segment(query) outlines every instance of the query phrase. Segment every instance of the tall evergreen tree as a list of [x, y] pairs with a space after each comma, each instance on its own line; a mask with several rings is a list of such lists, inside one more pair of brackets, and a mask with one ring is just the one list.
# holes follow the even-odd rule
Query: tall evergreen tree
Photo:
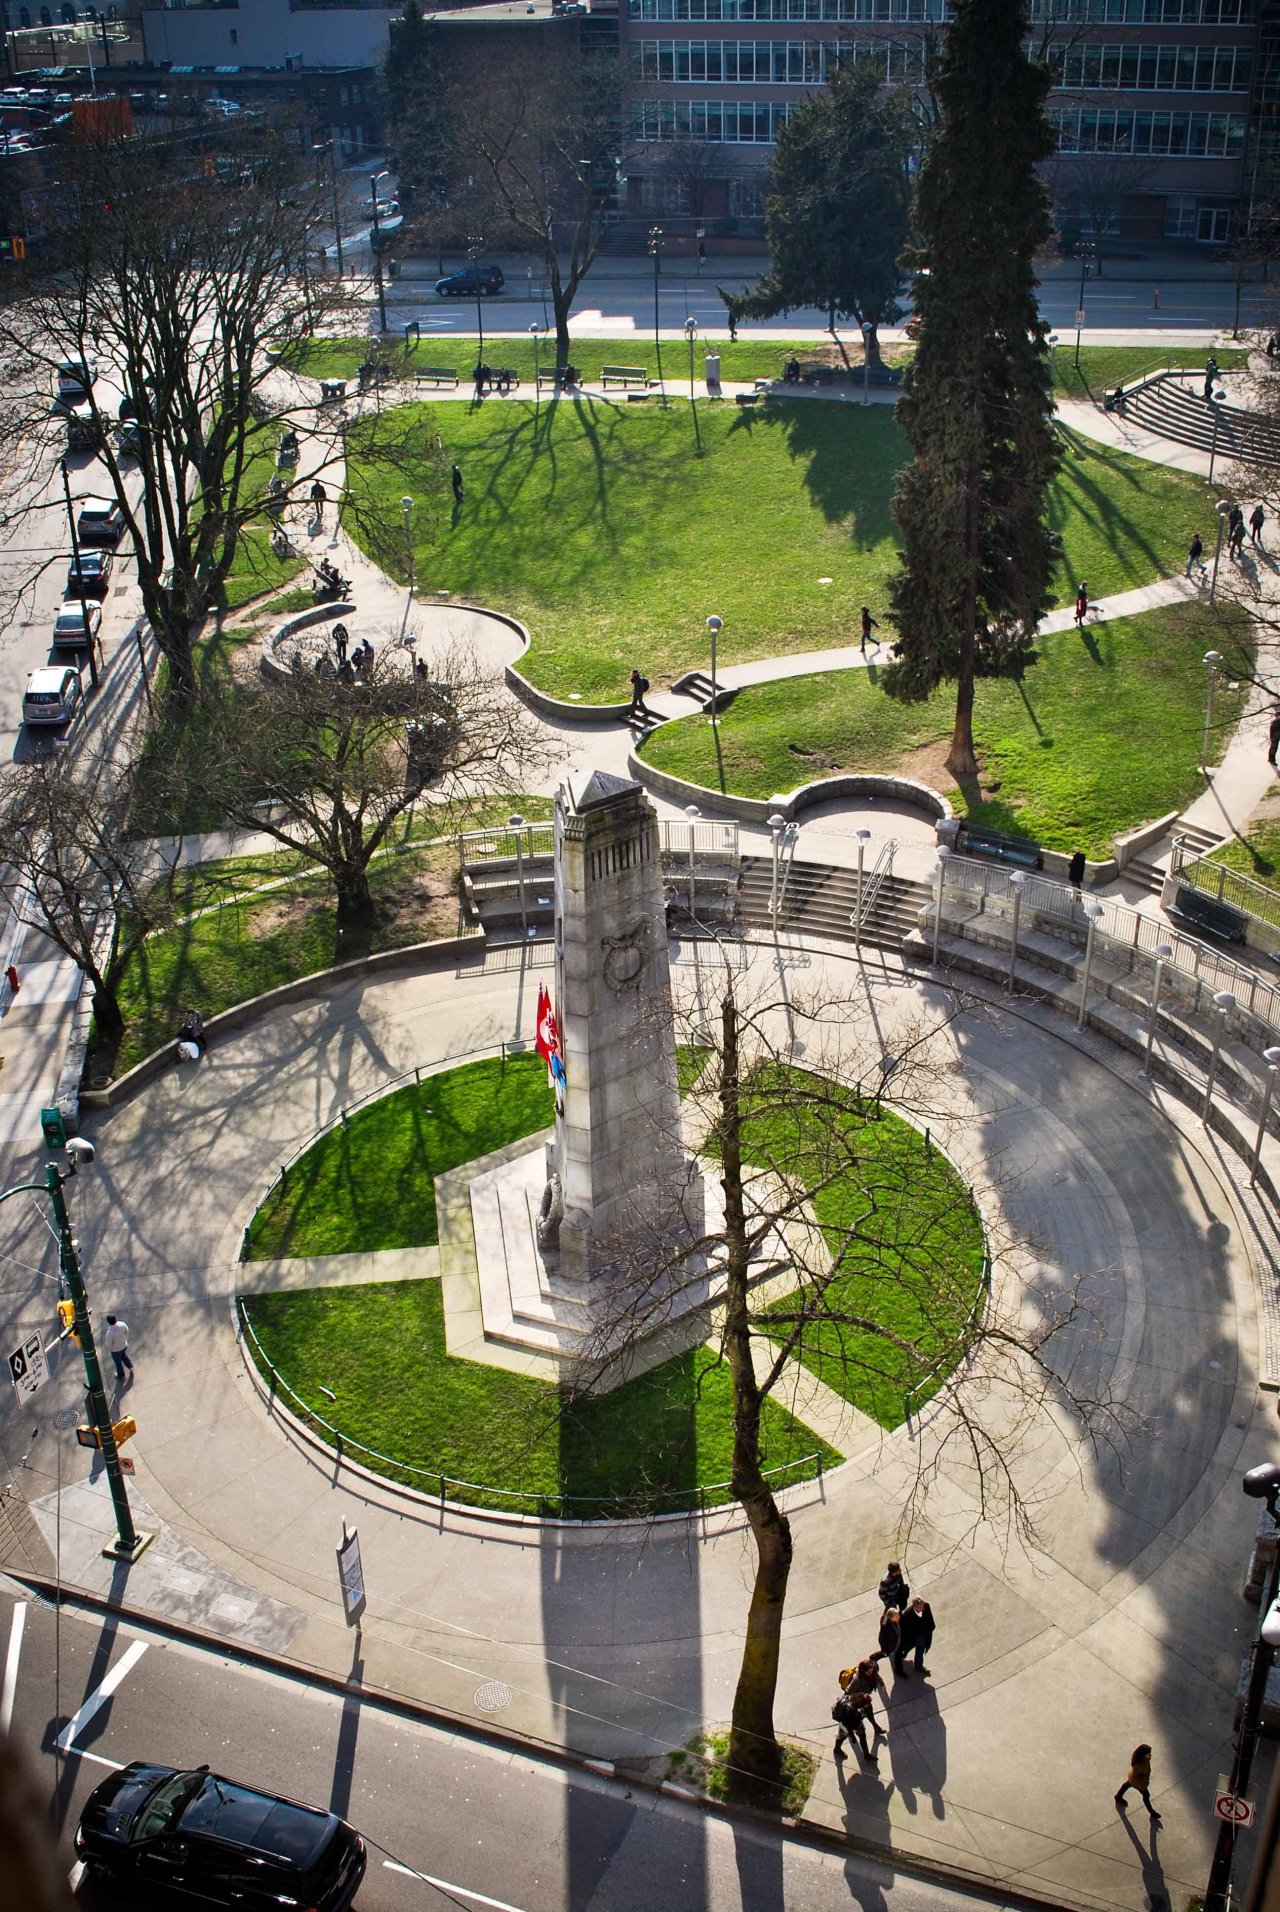
[[[765, 229], [770, 255], [770, 272], [753, 288], [726, 300], [736, 317], [769, 318], [806, 305], [825, 309], [833, 334], [837, 316], [876, 326], [898, 317], [899, 257], [908, 233], [910, 205], [909, 162], [916, 130], [906, 94], [882, 86], [866, 63], [839, 69], [830, 84], [794, 110], [779, 131], [765, 206]], [[873, 362], [879, 359], [874, 330], [869, 341]]]
[[957, 684], [956, 717], [947, 767], [960, 779], [978, 772], [971, 725], [977, 677], [1020, 678], [1035, 659], [1035, 626], [1052, 601], [1049, 585], [1061, 546], [1045, 517], [1047, 496], [1060, 456], [1052, 419], [1052, 383], [1046, 331], [1036, 303], [1034, 257], [1051, 235], [1050, 202], [1036, 169], [1054, 150], [1054, 134], [1043, 107], [1051, 75], [1023, 51], [1028, 28], [1026, 0], [957, 0], [936, 82], [941, 119], [919, 176], [915, 213], [918, 245], [908, 256], [921, 323], [917, 354], [905, 377], [897, 416], [915, 457], [901, 471], [893, 505], [901, 542], [901, 567], [890, 588], [898, 629], [897, 657], [885, 673], [885, 689], [900, 700], [923, 701], [944, 680]]

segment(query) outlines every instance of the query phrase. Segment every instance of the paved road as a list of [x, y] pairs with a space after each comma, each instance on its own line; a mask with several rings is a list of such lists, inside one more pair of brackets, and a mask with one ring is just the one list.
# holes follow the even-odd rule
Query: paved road
[[[69, 1844], [84, 1798], [109, 1768], [140, 1756], [182, 1765], [209, 1762], [217, 1770], [339, 1811], [359, 1826], [370, 1846], [370, 1864], [359, 1912], [412, 1912], [446, 1902], [543, 1912], [583, 1908], [707, 1907], [717, 1912], [785, 1907], [820, 1912], [854, 1903], [906, 1912], [956, 1912], [991, 1901], [927, 1885], [866, 1860], [721, 1821], [685, 1804], [452, 1735], [316, 1689], [67, 1608], [59, 1624], [46, 1603], [15, 1599], [8, 1586], [0, 1596], [0, 1633], [6, 1666], [2, 1708], [12, 1705], [13, 1727], [51, 1786], [53, 1814]], [[69, 1749], [66, 1757], [49, 1750], [55, 1737]]]

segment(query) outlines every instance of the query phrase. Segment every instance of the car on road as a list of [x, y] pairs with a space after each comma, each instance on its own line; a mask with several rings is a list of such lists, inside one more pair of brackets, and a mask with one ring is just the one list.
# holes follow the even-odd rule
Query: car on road
[[113, 555], [109, 549], [81, 550], [78, 559], [73, 559], [69, 568], [66, 592], [67, 597], [87, 596], [105, 599], [109, 588], [113, 565]]
[[102, 606], [80, 598], [67, 598], [60, 607], [54, 621], [52, 633], [52, 644], [55, 649], [82, 648], [98, 640], [102, 618]]
[[124, 515], [118, 502], [115, 498], [90, 497], [82, 504], [77, 521], [77, 536], [80, 543], [88, 545], [117, 544], [124, 530]]
[[93, 412], [83, 412], [69, 409], [66, 414], [67, 438], [67, 447], [70, 452], [87, 451], [98, 453], [104, 446], [104, 433], [100, 416]]
[[136, 1760], [103, 1780], [88, 1797], [74, 1839], [76, 1853], [97, 1880], [126, 1894], [128, 1904], [240, 1908], [245, 1912], [305, 1907], [314, 1912], [347, 1912], [360, 1886], [368, 1863], [364, 1842], [354, 1828], [335, 1814], [222, 1778], [203, 1766], [189, 1771]]
[[495, 264], [476, 264], [467, 266], [436, 280], [436, 292], [440, 297], [461, 296], [494, 295], [501, 291], [505, 283], [505, 276], [501, 268]]
[[30, 675], [23, 698], [22, 709], [23, 721], [29, 725], [61, 726], [71, 722], [80, 704], [81, 683], [78, 669], [74, 666], [57, 665], [40, 669]]
[[116, 433], [117, 448], [120, 454], [137, 460], [141, 458], [143, 439], [142, 427], [135, 418], [125, 418], [120, 424]]
[[57, 396], [64, 403], [75, 404], [87, 400], [90, 388], [96, 380], [97, 370], [96, 360], [91, 353], [82, 358], [66, 358], [56, 366]]

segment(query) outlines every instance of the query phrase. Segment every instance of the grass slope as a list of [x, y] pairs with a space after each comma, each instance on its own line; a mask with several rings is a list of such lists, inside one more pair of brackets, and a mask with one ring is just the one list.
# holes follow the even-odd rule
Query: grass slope
[[[986, 789], [999, 792], [972, 806], [953, 788], [945, 793], [978, 821], [1031, 836], [1061, 850], [1083, 847], [1092, 856], [1109, 854], [1112, 835], [1183, 805], [1203, 787], [1198, 764], [1205, 691], [1203, 652], [1216, 647], [1243, 670], [1254, 646], [1246, 618], [1238, 611], [1194, 602], [1090, 627], [1083, 639], [1072, 630], [1049, 637], [1023, 685], [983, 680], [977, 687], [974, 727]], [[698, 783], [765, 799], [812, 778], [848, 771], [912, 772], [914, 751], [929, 751], [951, 736], [955, 689], [944, 685], [925, 705], [898, 705], [883, 694], [872, 670], [824, 674], [761, 686], [742, 693], [723, 714], [717, 733], [703, 718], [687, 718], [660, 728], [644, 745], [643, 754], [655, 767]], [[1215, 701], [1213, 759], [1218, 760], [1243, 708], [1243, 693], [1221, 684]]]
[[[466, 502], [416, 551], [416, 574], [426, 587], [451, 590], [512, 612], [530, 625], [534, 644], [521, 669], [542, 688], [589, 702], [623, 698], [633, 661], [657, 685], [708, 659], [704, 619], [713, 612], [725, 619], [719, 654], [726, 664], [850, 642], [863, 601], [883, 618], [887, 583], [897, 564], [888, 500], [904, 446], [891, 409], [782, 399], [752, 413], [699, 405], [696, 424], [687, 402], [661, 411], [583, 400], [550, 404], [425, 404], [418, 408], [424, 438], [443, 437], [446, 458], [462, 465]], [[1064, 600], [1083, 576], [1096, 599], [1181, 567], [1193, 529], [1208, 533], [1213, 517], [1200, 481], [1069, 437], [1066, 463], [1052, 495], [1051, 514], [1067, 552], [1056, 586]], [[416, 474], [360, 470], [355, 432], [351, 481], [367, 507], [389, 522]]]

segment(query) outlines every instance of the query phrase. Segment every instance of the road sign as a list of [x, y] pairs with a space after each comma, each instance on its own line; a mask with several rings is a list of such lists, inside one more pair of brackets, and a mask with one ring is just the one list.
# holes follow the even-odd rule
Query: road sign
[[119, 1462], [122, 1473], [132, 1475], [136, 1472], [135, 1460], [131, 1457], [123, 1455], [119, 1457]]
[[50, 1378], [40, 1333], [36, 1331], [18, 1348], [8, 1355], [8, 1365], [12, 1381], [20, 1399], [31, 1399]]
[[1217, 1817], [1227, 1823], [1243, 1828], [1252, 1825], [1255, 1817], [1255, 1809], [1252, 1803], [1234, 1794], [1229, 1790], [1220, 1790], [1215, 1794], [1214, 1812]]
[[1086, 315], [1084, 307], [1076, 310], [1075, 319], [1075, 323], [1078, 327], [1082, 327], [1086, 321]]
[[358, 1529], [348, 1533], [344, 1520], [342, 1544], [336, 1549], [341, 1591], [347, 1625], [357, 1625], [365, 1610], [366, 1598], [358, 1534]]

